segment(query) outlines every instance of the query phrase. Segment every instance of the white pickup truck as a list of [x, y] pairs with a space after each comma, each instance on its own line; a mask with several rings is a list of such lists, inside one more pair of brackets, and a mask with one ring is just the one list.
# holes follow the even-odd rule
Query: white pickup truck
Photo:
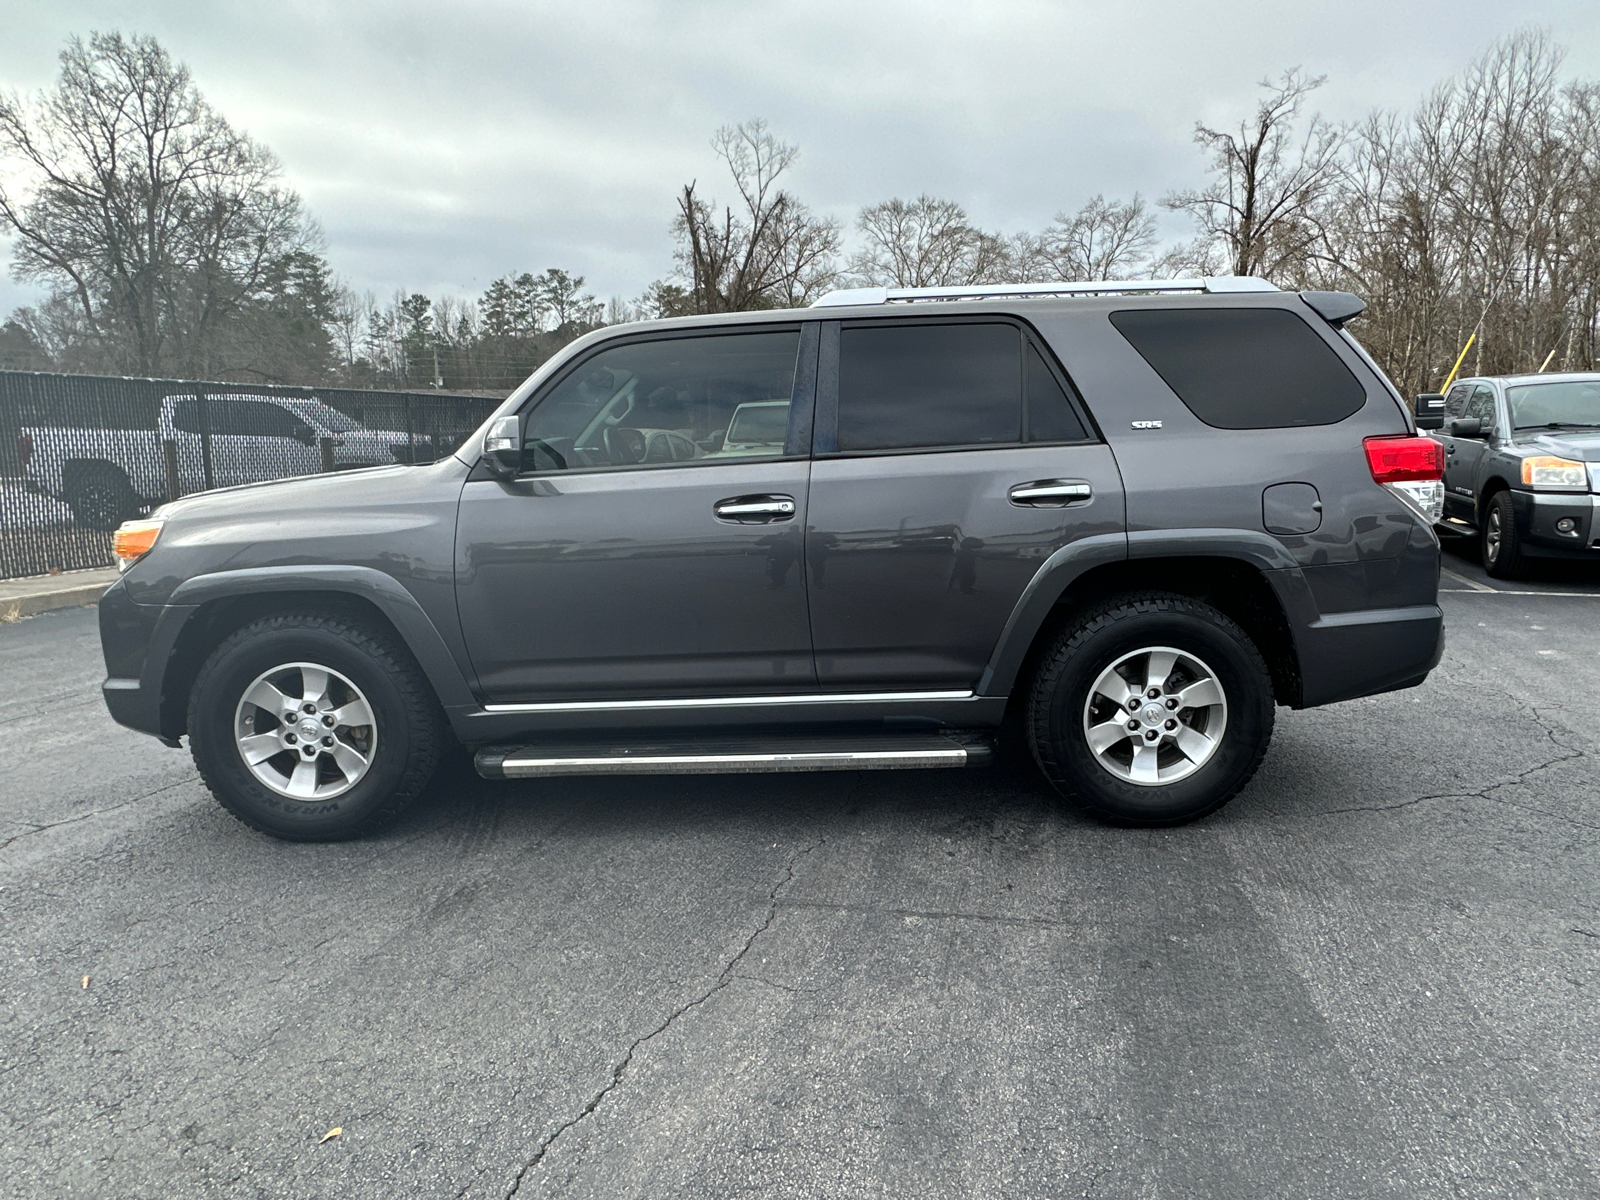
[[169, 497], [169, 478], [164, 441], [174, 442], [180, 493], [320, 472], [324, 465], [322, 439], [330, 439], [334, 469], [340, 470], [412, 460], [412, 448], [406, 432], [371, 429], [316, 399], [246, 394], [212, 394], [203, 399], [190, 393], [165, 396], [155, 428], [115, 428], [38, 424], [22, 427], [18, 441], [25, 488], [66, 501], [78, 525], [106, 531]]

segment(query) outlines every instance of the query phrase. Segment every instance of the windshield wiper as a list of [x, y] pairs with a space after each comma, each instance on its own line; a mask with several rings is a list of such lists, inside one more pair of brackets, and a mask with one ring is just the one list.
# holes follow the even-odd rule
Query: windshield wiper
[[1513, 427], [1517, 430], [1532, 429], [1550, 429], [1555, 430], [1577, 428], [1589, 429], [1600, 428], [1600, 424], [1581, 422], [1561, 422], [1557, 421], [1534, 425], [1520, 425]]

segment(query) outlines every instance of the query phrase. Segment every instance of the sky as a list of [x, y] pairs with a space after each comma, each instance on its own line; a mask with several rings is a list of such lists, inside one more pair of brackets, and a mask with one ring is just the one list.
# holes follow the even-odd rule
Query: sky
[[[1314, 105], [1332, 120], [1356, 119], [1375, 107], [1406, 109], [1497, 39], [1522, 27], [1544, 28], [1567, 50], [1570, 75], [1600, 78], [1600, 5], [1591, 0], [1343, 0], [1339, 3], [1165, 0], [993, 0], [983, 3], [889, 0], [662, 0], [652, 3], [431, 0], [287, 0], [207, 3], [203, 0], [3, 0], [0, 88], [28, 94], [52, 85], [66, 37], [95, 30], [151, 34], [190, 68], [202, 92], [232, 123], [272, 149], [325, 233], [328, 261], [357, 290], [476, 296], [496, 276], [559, 267], [583, 275], [597, 296], [631, 298], [672, 269], [670, 226], [677, 190], [692, 179], [713, 200], [733, 193], [709, 143], [717, 126], [761, 116], [801, 153], [785, 183], [814, 210], [850, 225], [861, 205], [925, 192], [962, 202], [976, 224], [1005, 233], [1038, 229], [1095, 195], [1158, 197], [1201, 181], [1206, 161], [1191, 139], [1194, 122], [1234, 123], [1253, 108], [1259, 79], [1295, 66], [1328, 78]], [[40, 294], [0, 274], [0, 315]], [[1180, 218], [1164, 215], [1162, 233], [1173, 240], [1187, 232]]]

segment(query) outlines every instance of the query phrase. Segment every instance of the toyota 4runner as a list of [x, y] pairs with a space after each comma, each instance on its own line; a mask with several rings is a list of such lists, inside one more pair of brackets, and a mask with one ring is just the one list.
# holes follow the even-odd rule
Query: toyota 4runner
[[1215, 811], [1250, 779], [1267, 749], [1276, 706], [1310, 707], [1421, 683], [1443, 650], [1437, 592], [1443, 453], [1343, 326], [1363, 305], [1345, 292], [1283, 293], [1256, 279], [835, 292], [807, 310], [731, 314], [606, 328], [577, 341], [533, 375], [455, 455], [437, 462], [243, 486], [184, 498], [117, 532], [123, 574], [99, 605], [109, 709], [119, 722], [189, 750], [218, 801], [252, 827], [288, 839], [335, 839], [377, 828], [418, 796], [449, 738], [469, 747], [483, 776], [958, 767], [986, 763], [1011, 706], [1048, 781], [1082, 811], [1112, 822], [1159, 826]]

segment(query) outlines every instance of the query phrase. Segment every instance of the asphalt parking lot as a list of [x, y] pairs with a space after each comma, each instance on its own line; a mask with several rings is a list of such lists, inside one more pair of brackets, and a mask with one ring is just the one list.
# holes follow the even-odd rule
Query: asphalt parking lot
[[1210, 821], [1162, 833], [1110, 830], [1061, 814], [1024, 760], [983, 771], [488, 784], [455, 765], [401, 827], [379, 840], [332, 846], [279, 844], [235, 824], [200, 787], [186, 755], [112, 725], [96, 692], [102, 669], [92, 609], [49, 614], [0, 627], [0, 1195], [33, 1197], [1036, 1196], [1158, 1197], [1593, 1196], [1600, 1193], [1600, 573], [1557, 569], [1509, 591], [1455, 551], [1446, 556], [1447, 658], [1425, 687], [1308, 713], [1280, 711], [1274, 746], [1251, 788]]

